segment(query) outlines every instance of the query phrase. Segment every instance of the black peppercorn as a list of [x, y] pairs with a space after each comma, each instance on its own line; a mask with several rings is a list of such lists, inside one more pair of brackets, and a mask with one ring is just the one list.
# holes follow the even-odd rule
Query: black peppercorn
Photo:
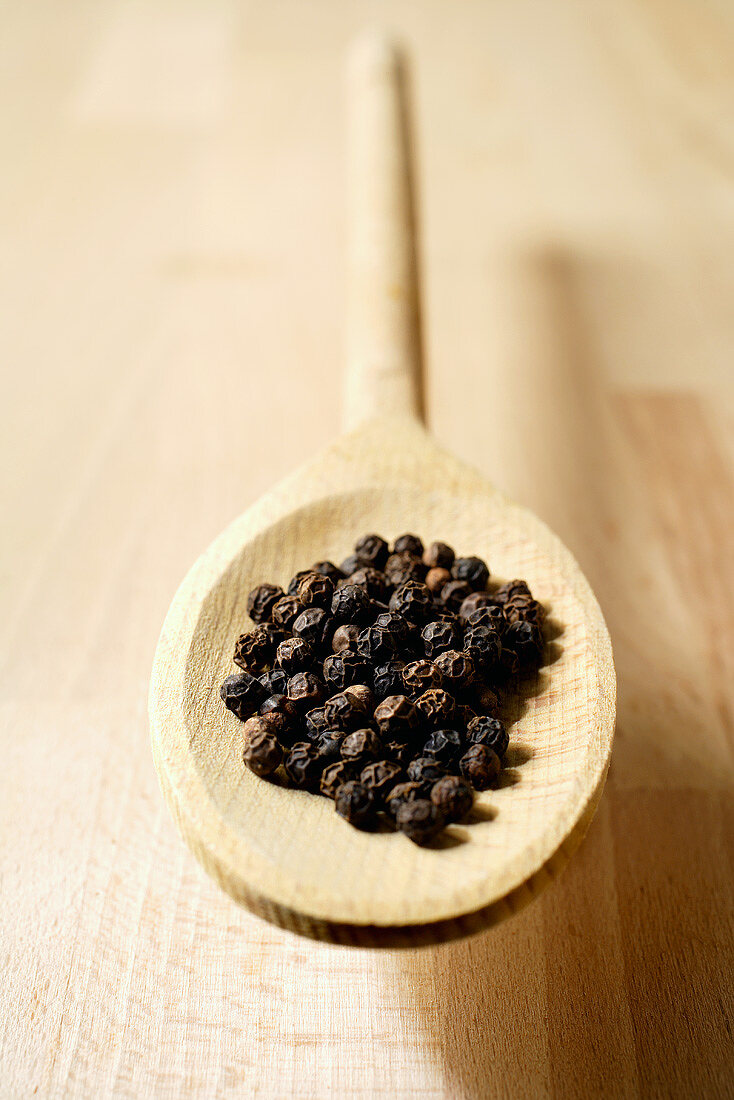
[[310, 742], [297, 742], [290, 749], [285, 757], [284, 766], [286, 773], [293, 784], [304, 789], [312, 789], [318, 785], [322, 770], [322, 763], [319, 759], [315, 748]]
[[471, 743], [482, 744], [493, 750], [501, 759], [507, 750], [509, 742], [509, 738], [503, 723], [499, 719], [484, 715], [480, 715], [471, 720], [467, 727], [467, 740]]
[[541, 627], [545, 619], [545, 608], [536, 600], [530, 597], [518, 594], [507, 600], [504, 606], [505, 617], [510, 624], [519, 621], [524, 621], [533, 623]]
[[424, 624], [431, 615], [433, 608], [432, 596], [428, 588], [422, 583], [412, 581], [398, 587], [390, 598], [389, 607], [390, 611], [402, 615], [410, 622], [419, 625]]
[[347, 583], [363, 588], [372, 599], [381, 602], [386, 602], [392, 590], [392, 586], [385, 574], [373, 568], [365, 566], [358, 569], [347, 578]]
[[320, 734], [313, 743], [316, 750], [317, 756], [321, 763], [322, 768], [333, 763], [340, 761], [340, 748], [345, 736], [343, 732], [335, 730], [327, 729]]
[[421, 846], [427, 845], [436, 837], [443, 827], [444, 819], [440, 810], [429, 799], [418, 799], [414, 801], [402, 801], [398, 808], [395, 819], [398, 830], [403, 833], [412, 841]]
[[439, 596], [443, 590], [451, 581], [451, 575], [448, 569], [438, 567], [434, 567], [429, 570], [425, 578], [426, 585], [434, 596]]
[[396, 648], [411, 646], [417, 628], [402, 615], [391, 611], [386, 611], [377, 615], [374, 625], [384, 628], [396, 638]]
[[284, 630], [290, 631], [295, 620], [304, 608], [297, 596], [293, 595], [286, 595], [277, 600], [273, 607], [272, 614], [272, 621]]
[[409, 663], [405, 666], [402, 673], [405, 692], [411, 696], [418, 696], [429, 690], [442, 687], [443, 681], [443, 676], [438, 667], [433, 662], [423, 659]]
[[497, 605], [481, 607], [470, 614], [466, 620], [465, 624], [467, 628], [478, 626], [488, 626], [497, 631], [500, 636], [502, 636], [507, 626], [507, 622], [503, 608]]
[[309, 740], [316, 741], [319, 735], [329, 728], [329, 724], [326, 718], [324, 706], [320, 706], [311, 709], [305, 714], [304, 723], [305, 731]]
[[494, 593], [494, 598], [498, 604], [503, 605], [515, 595], [520, 595], [532, 598], [531, 590], [525, 581], [516, 579], [503, 583]]
[[415, 747], [403, 739], [404, 735], [399, 735], [396, 738], [384, 740], [384, 753], [385, 757], [402, 766], [408, 763], [413, 756], [415, 751]]
[[380, 803], [391, 788], [395, 786], [401, 773], [400, 765], [389, 760], [380, 760], [367, 764], [360, 773], [360, 782], [372, 792], [376, 802]]
[[312, 671], [296, 672], [288, 681], [287, 692], [288, 697], [300, 711], [305, 711], [314, 708], [323, 700], [325, 692], [324, 684]]
[[338, 623], [346, 622], [359, 623], [364, 623], [370, 618], [372, 610], [372, 600], [364, 589], [357, 585], [346, 584], [334, 592], [331, 604], [331, 609], [334, 620]]
[[334, 586], [345, 577], [345, 573], [331, 561], [326, 560], [317, 562], [312, 567], [312, 571], [323, 575], [329, 578]]
[[362, 709], [368, 714], [374, 713], [375, 705], [375, 699], [374, 694], [370, 688], [364, 684], [353, 684], [344, 689], [346, 695], [352, 699], [358, 707]]
[[373, 683], [375, 695], [378, 699], [383, 699], [388, 696], [402, 693], [403, 688], [402, 679], [403, 662], [399, 660], [391, 660], [375, 668], [373, 675]]
[[399, 740], [404, 737], [409, 738], [419, 725], [420, 713], [405, 695], [398, 694], [386, 697], [377, 707], [374, 712], [374, 718], [383, 737], [390, 740]]
[[446, 773], [446, 768], [434, 755], [423, 755], [417, 757], [410, 761], [407, 768], [408, 779], [412, 781], [423, 783], [432, 783], [443, 777]]
[[340, 570], [345, 577], [349, 576], [366, 563], [362, 562], [358, 555], [353, 554], [345, 558], [340, 564]]
[[448, 544], [438, 541], [433, 541], [424, 552], [423, 557], [424, 564], [430, 569], [439, 568], [450, 570], [455, 559], [455, 552]]
[[339, 653], [332, 654], [326, 658], [323, 664], [323, 675], [325, 683], [332, 693], [338, 692], [353, 684], [363, 683], [370, 673], [369, 665], [363, 656], [349, 650], [345, 650]]
[[379, 570], [383, 569], [389, 554], [389, 548], [387, 542], [379, 536], [374, 534], [368, 534], [359, 539], [354, 548], [355, 553], [360, 560]]
[[355, 771], [353, 766], [341, 760], [336, 762], [328, 764], [325, 768], [321, 776], [319, 787], [321, 793], [328, 798], [335, 799], [338, 789], [345, 783], [354, 778]]
[[243, 721], [250, 717], [257, 709], [265, 697], [265, 690], [258, 680], [247, 672], [229, 676], [225, 679], [220, 688], [220, 696], [227, 708]]
[[263, 669], [269, 662], [272, 655], [270, 638], [261, 625], [250, 632], [240, 635], [236, 642], [233, 658], [235, 664], [246, 671], [257, 672]]
[[440, 593], [440, 598], [449, 610], [457, 612], [467, 596], [471, 594], [472, 590], [468, 584], [462, 580], [453, 579], [443, 586]]
[[251, 718], [246, 724], [258, 722], [263, 726], [251, 730], [246, 737], [243, 753], [243, 761], [252, 772], [261, 777], [266, 777], [275, 772], [282, 762], [283, 756], [282, 749], [275, 735], [267, 724], [266, 720]]
[[303, 638], [297, 636], [285, 640], [277, 646], [275, 661], [276, 665], [290, 676], [299, 671], [305, 671], [313, 665], [315, 655], [312, 645]]
[[374, 814], [373, 796], [370, 790], [356, 780], [349, 780], [338, 788], [335, 798], [335, 807], [337, 814], [350, 824], [358, 828], [368, 826], [372, 821]]
[[298, 588], [298, 598], [305, 607], [319, 607], [325, 609], [330, 606], [334, 590], [334, 584], [328, 576], [315, 572], [309, 572], [300, 582]]
[[404, 534], [395, 540], [393, 548], [393, 553], [408, 553], [420, 559], [424, 552], [424, 547], [421, 539], [413, 534]]
[[257, 678], [263, 687], [267, 696], [287, 693], [287, 683], [289, 678], [288, 674], [283, 668], [275, 667], [270, 670], [263, 673]]
[[449, 724], [455, 716], [455, 702], [452, 696], [444, 690], [439, 688], [433, 688], [423, 693], [415, 700], [415, 704], [428, 728], [437, 728]]
[[454, 729], [438, 729], [429, 736], [423, 748], [423, 755], [433, 757], [444, 765], [448, 765], [460, 754], [462, 747], [462, 739], [460, 733]]
[[480, 711], [493, 717], [498, 715], [500, 704], [499, 697], [493, 687], [486, 683], [474, 683], [474, 697]]
[[410, 781], [398, 783], [388, 791], [384, 799], [384, 804], [388, 812], [395, 818], [399, 806], [405, 802], [411, 802], [427, 796], [431, 788], [429, 784], [418, 782]]
[[452, 576], [457, 580], [467, 582], [473, 591], [480, 591], [486, 588], [489, 577], [489, 570], [486, 564], [481, 558], [473, 556], [456, 559], [451, 569]]
[[438, 655], [434, 662], [442, 674], [447, 688], [467, 688], [471, 683], [475, 674], [474, 664], [468, 653], [456, 650], [448, 650]]
[[486, 672], [493, 668], [498, 662], [501, 656], [502, 646], [499, 634], [492, 627], [479, 625], [469, 628], [466, 632], [464, 638], [464, 649], [471, 657], [476, 669]]
[[411, 581], [422, 582], [427, 573], [427, 568], [420, 559], [409, 553], [393, 553], [388, 559], [384, 569], [386, 575], [391, 584], [398, 586]]
[[380, 757], [383, 751], [382, 743], [376, 733], [372, 729], [365, 728], [356, 730], [344, 737], [340, 747], [341, 759], [354, 764], [363, 764]]
[[281, 694], [277, 694], [269, 697], [262, 702], [259, 708], [259, 712], [261, 716], [272, 715], [282, 715], [289, 725], [292, 726], [298, 722], [298, 711], [294, 704], [286, 695]]
[[441, 813], [446, 824], [460, 821], [465, 818], [472, 808], [474, 798], [471, 786], [458, 776], [446, 776], [435, 783], [432, 787], [430, 797], [431, 801]]
[[510, 624], [505, 633], [503, 641], [503, 646], [515, 652], [522, 667], [536, 666], [541, 662], [543, 651], [543, 637], [537, 625], [531, 622], [519, 620]]
[[298, 616], [294, 622], [292, 627], [294, 634], [309, 642], [316, 649], [321, 648], [326, 642], [329, 637], [332, 624], [331, 616], [322, 608], [313, 607], [307, 609]]
[[428, 623], [421, 632], [421, 638], [426, 656], [431, 660], [440, 653], [450, 649], [456, 649], [460, 644], [460, 637], [459, 632], [451, 622], [445, 621], [434, 621]]
[[247, 611], [253, 622], [258, 623], [270, 620], [273, 608], [278, 599], [284, 595], [283, 590], [278, 586], [270, 584], [261, 584], [250, 591], [247, 600]]
[[361, 631], [359, 626], [348, 623], [338, 627], [334, 633], [332, 640], [332, 648], [335, 653], [339, 653], [345, 650], [351, 650], [356, 651], [357, 640]]
[[373, 663], [381, 664], [394, 657], [399, 644], [394, 633], [383, 627], [374, 625], [364, 629], [359, 636], [357, 644], [358, 652], [366, 659]]
[[497, 606], [494, 596], [487, 592], [483, 591], [478, 591], [472, 593], [463, 600], [459, 610], [459, 617], [465, 622], [468, 620], [470, 615], [481, 608], [491, 606]]
[[473, 743], [460, 759], [459, 766], [462, 776], [477, 790], [485, 790], [495, 781], [501, 769], [500, 759], [492, 749], [482, 743]]
[[288, 587], [288, 595], [296, 596], [299, 584], [303, 578], [314, 570], [300, 570], [290, 580]]
[[364, 724], [368, 716], [364, 707], [352, 696], [343, 691], [332, 696], [324, 705], [325, 716], [330, 727], [342, 730], [346, 732], [353, 730]]

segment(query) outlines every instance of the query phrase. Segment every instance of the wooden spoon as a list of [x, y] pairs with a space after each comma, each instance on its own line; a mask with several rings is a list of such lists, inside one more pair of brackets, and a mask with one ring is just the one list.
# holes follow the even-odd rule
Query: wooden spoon
[[[360, 43], [350, 66], [349, 343], [345, 419], [351, 431], [261, 499], [217, 538], [186, 576], [170, 607], [156, 652], [150, 691], [150, 720], [154, 757], [164, 795], [183, 837], [207, 871], [238, 902], [276, 924], [314, 938], [352, 944], [407, 945], [444, 940], [478, 930], [518, 910], [558, 873], [582, 838], [599, 800], [609, 761], [614, 728], [615, 677], [609, 636], [595, 596], [570, 552], [537, 517], [506, 498], [475, 471], [439, 449], [419, 424], [419, 354], [410, 194], [398, 58], [389, 43], [375, 39]], [[505, 777], [499, 788], [478, 796], [474, 824], [449, 828], [443, 846], [421, 850], [400, 834], [359, 832], [338, 818], [330, 801], [260, 780], [243, 767], [241, 723], [220, 703], [219, 685], [230, 672], [234, 640], [247, 625], [246, 598], [250, 588], [265, 580], [286, 585], [293, 572], [319, 559], [342, 560], [360, 534], [374, 530], [391, 539], [408, 530], [484, 557], [497, 577], [525, 577], [560, 629], [554, 661], [541, 672], [532, 691], [515, 701]]]

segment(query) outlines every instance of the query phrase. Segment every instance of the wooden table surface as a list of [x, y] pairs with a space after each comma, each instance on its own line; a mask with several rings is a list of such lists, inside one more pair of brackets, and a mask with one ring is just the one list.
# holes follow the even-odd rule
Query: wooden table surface
[[[2, 516], [2, 950], [0, 1095], [92, 1097], [719, 1097], [733, 1094], [734, 608], [734, 309], [734, 9], [715, 0], [363, 2], [277, 0], [261, 5], [220, 0], [47, 3], [9, 4], [2, 15], [2, 417], [0, 485]], [[619, 679], [618, 735], [607, 790], [587, 839], [563, 876], [531, 907], [495, 931], [440, 949], [377, 952], [322, 946], [273, 929], [234, 907], [185, 851], [163, 806], [150, 757], [146, 712], [147, 681], [159, 627], [185, 568], [227, 521], [338, 431], [343, 330], [344, 235], [342, 50], [354, 31], [374, 20], [394, 26], [412, 50], [419, 169], [428, 420], [438, 439], [540, 513], [575, 550], [601, 601], [613, 636]]]

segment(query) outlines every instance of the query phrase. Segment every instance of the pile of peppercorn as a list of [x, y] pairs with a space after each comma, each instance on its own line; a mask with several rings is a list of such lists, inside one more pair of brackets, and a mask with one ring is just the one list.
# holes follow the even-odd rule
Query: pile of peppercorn
[[335, 800], [336, 813], [356, 827], [373, 828], [381, 817], [418, 844], [429, 844], [446, 824], [464, 819], [472, 808], [474, 790], [485, 790], [498, 779], [509, 735], [498, 715], [501, 691], [542, 664], [544, 610], [521, 579], [490, 587], [488, 566], [478, 557], [457, 557], [449, 545], [436, 541], [426, 549], [415, 535], [401, 535], [391, 548], [378, 535], [365, 535], [339, 567], [326, 560], [294, 575], [286, 592], [274, 584], [261, 584], [248, 595], [248, 613], [257, 626], [237, 639], [233, 660], [244, 671], [226, 678], [219, 693], [226, 706], [244, 722], [244, 762], [257, 776], [274, 778], [282, 768], [291, 784]]

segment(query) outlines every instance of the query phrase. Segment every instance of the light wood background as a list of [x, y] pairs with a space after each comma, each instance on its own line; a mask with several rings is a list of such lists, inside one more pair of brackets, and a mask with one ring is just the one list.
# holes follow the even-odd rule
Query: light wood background
[[[734, 643], [734, 366], [734, 9], [715, 0], [330, 2], [53, 2], [7, 5], [1, 32], [2, 383], [0, 453], [2, 536], [2, 957], [0, 1093], [4, 1096], [519, 1097], [722, 1097], [734, 1090], [732, 1027]], [[352, 32], [375, 20], [401, 31], [414, 56], [429, 422], [437, 437], [543, 516], [572, 547], [600, 597], [613, 636], [620, 686], [618, 736], [607, 790], [587, 839], [565, 874], [531, 907], [497, 930], [455, 945], [415, 951], [356, 951], [299, 940], [239, 911], [202, 873], [177, 836], [158, 792], [148, 741], [145, 693], [157, 634], [173, 591], [192, 559], [235, 514], [332, 436], [339, 424], [344, 258], [342, 51]]]

